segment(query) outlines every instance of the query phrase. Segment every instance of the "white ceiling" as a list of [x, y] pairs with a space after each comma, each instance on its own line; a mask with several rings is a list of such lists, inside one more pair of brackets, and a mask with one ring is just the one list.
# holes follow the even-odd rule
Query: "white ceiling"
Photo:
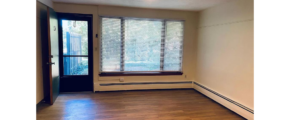
[[203, 10], [210, 7], [214, 6], [223, 2], [227, 1], [229, 0], [52, 0], [55, 2], [73, 3], [82, 4], [86, 4], [105, 5], [122, 6], [131, 7], [148, 8], [165, 9], [184, 10], [196, 11]]

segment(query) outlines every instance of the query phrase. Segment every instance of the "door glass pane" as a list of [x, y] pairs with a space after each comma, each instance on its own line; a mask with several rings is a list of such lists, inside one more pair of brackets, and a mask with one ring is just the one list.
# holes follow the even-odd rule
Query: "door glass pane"
[[129, 20], [125, 20], [125, 49], [124, 71], [159, 71], [160, 69], [160, 55], [161, 49], [162, 27], [162, 21], [140, 20], [135, 20], [127, 19]]
[[64, 75], [88, 75], [88, 57], [63, 57], [64, 65]]
[[83, 21], [67, 20], [62, 20], [63, 39], [63, 55], [88, 55], [88, 25], [87, 21]]

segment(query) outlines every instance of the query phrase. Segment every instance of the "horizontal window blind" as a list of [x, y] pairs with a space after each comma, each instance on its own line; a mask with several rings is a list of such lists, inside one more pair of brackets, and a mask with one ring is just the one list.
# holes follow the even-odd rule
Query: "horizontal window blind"
[[100, 45], [101, 49], [100, 56], [100, 71], [103, 72], [148, 72], [157, 71], [182, 71], [182, 60], [183, 38], [183, 21], [179, 21], [156, 19], [130, 18], [122, 18], [101, 17], [101, 40]]
[[122, 64], [120, 63], [121, 59], [121, 21], [120, 19], [108, 18], [102, 18], [102, 27], [101, 54], [101, 70], [104, 71], [120, 71], [121, 69], [120, 65]]
[[181, 69], [182, 64], [182, 60], [183, 36], [183, 23], [179, 22], [171, 21], [167, 21], [166, 24], [166, 31], [165, 36], [166, 36], [164, 44], [165, 44], [164, 51], [164, 71], [180, 71]]

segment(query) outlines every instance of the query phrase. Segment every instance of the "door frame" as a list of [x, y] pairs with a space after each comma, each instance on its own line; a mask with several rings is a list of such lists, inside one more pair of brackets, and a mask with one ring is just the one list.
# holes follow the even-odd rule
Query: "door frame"
[[[92, 19], [93, 21], [93, 15], [91, 14], [85, 14], [71, 13], [67, 13], [57, 12], [58, 18], [59, 43], [59, 57], [60, 65], [59, 69], [60, 73], [60, 81], [64, 78], [68, 79], [71, 78], [76, 78], [86, 76], [88, 75], [64, 75], [63, 58], [63, 46], [62, 25], [62, 21], [63, 19], [70, 20], [83, 20], [88, 22], [88, 71], [89, 77], [90, 75], [91, 86], [87, 86], [90, 87], [90, 91], [92, 91], [94, 92], [93, 71], [93, 36], [92, 31], [93, 33], [93, 27], [92, 29], [93, 24]], [[61, 90], [60, 92], [62, 92]]]

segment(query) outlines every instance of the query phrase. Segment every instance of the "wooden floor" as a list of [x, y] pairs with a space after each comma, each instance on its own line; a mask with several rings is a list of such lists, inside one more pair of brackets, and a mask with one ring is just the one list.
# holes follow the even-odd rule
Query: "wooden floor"
[[134, 91], [112, 92], [88, 93], [72, 93], [60, 94], [56, 101], [55, 101], [54, 105], [49, 105], [42, 103], [37, 107], [37, 120], [245, 120], [242, 117], [225, 108], [217, 103], [206, 97], [194, 90], [154, 90], [152, 91]]

